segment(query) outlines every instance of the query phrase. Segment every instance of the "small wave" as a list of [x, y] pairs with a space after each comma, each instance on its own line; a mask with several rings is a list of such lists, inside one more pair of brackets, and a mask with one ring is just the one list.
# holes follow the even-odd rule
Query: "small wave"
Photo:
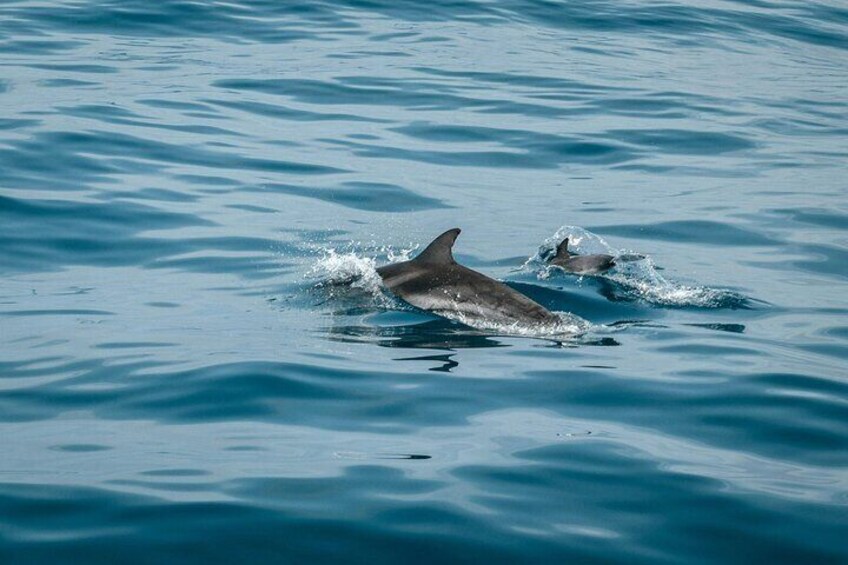
[[[318, 248], [320, 256], [304, 276], [314, 282], [311, 289], [323, 293], [328, 301], [363, 298], [372, 306], [382, 309], [399, 308], [402, 303], [386, 290], [377, 271], [377, 262], [376, 258], [360, 255], [356, 251], [326, 247]], [[391, 262], [408, 260], [414, 248], [398, 250], [382, 246], [377, 251]]]
[[565, 225], [559, 228], [555, 234], [544, 241], [535, 255], [528, 258], [520, 270], [535, 272], [539, 280], [546, 280], [563, 272], [559, 267], [549, 265], [547, 261], [555, 251], [556, 247], [565, 237], [569, 237], [569, 248], [582, 255], [604, 253], [616, 257], [616, 265], [611, 271], [593, 277], [614, 283], [608, 295], [611, 299], [625, 301], [640, 300], [656, 305], [676, 307], [723, 308], [748, 308], [749, 299], [739, 293], [725, 289], [686, 285], [667, 279], [662, 275], [651, 257], [634, 251], [614, 248], [601, 237], [581, 227]]

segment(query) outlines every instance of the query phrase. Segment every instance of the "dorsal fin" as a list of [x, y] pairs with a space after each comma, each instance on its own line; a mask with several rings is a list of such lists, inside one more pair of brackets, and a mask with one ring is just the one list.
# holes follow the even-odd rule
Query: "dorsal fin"
[[452, 253], [452, 247], [461, 230], [458, 228], [454, 228], [443, 233], [433, 240], [414, 260], [418, 262], [440, 264], [451, 264], [455, 263]]
[[556, 252], [554, 256], [551, 260], [564, 260], [570, 258], [571, 254], [568, 249], [569, 238], [565, 238], [557, 247]]

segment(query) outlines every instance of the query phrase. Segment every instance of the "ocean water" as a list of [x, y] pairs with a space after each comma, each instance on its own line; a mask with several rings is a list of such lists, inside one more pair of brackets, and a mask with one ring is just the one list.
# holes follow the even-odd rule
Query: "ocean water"
[[[848, 555], [848, 8], [842, 1], [364, 0], [292, 3], [267, 0], [3, 0], [0, 17], [0, 563], [385, 563], [408, 562], [845, 563]], [[562, 315], [566, 328], [555, 335], [526, 328], [471, 326], [412, 309], [382, 289], [374, 266], [412, 256], [437, 234], [461, 226], [455, 252], [460, 262], [506, 282]], [[604, 277], [578, 277], [547, 267], [544, 256], [566, 235], [580, 252], [609, 252], [626, 258]]]

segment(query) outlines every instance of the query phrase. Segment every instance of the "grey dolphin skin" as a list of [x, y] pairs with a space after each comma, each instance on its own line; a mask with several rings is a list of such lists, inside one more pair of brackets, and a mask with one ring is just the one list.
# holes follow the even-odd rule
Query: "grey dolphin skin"
[[376, 269], [385, 285], [392, 293], [415, 307], [447, 317], [459, 315], [463, 319], [482, 321], [496, 324], [553, 325], [561, 321], [558, 316], [524, 295], [502, 283], [457, 263], [452, 254], [452, 247], [461, 230], [456, 227], [440, 235], [412, 260], [384, 266]]
[[569, 239], [565, 238], [559, 245], [554, 256], [550, 259], [549, 263], [556, 266], [560, 267], [566, 271], [578, 274], [600, 274], [605, 272], [615, 266], [615, 260], [613, 256], [605, 254], [599, 254], [579, 256], [571, 254], [568, 249]]

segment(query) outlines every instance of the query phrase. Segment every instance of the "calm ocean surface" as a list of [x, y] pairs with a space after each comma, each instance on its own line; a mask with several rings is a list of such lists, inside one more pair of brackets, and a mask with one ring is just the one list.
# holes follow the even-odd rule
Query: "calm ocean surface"
[[[355, 0], [332, 2], [133, 0], [2, 1], [0, 17], [0, 563], [571, 563], [846, 563], [848, 550], [848, 5], [841, 1]], [[443, 230], [462, 227], [455, 251], [460, 262], [504, 281], [575, 322], [582, 332], [564, 337], [465, 326], [409, 308], [379, 288], [373, 266], [412, 255]], [[567, 234], [581, 251], [632, 255], [608, 276], [580, 278], [549, 270], [540, 258]]]

